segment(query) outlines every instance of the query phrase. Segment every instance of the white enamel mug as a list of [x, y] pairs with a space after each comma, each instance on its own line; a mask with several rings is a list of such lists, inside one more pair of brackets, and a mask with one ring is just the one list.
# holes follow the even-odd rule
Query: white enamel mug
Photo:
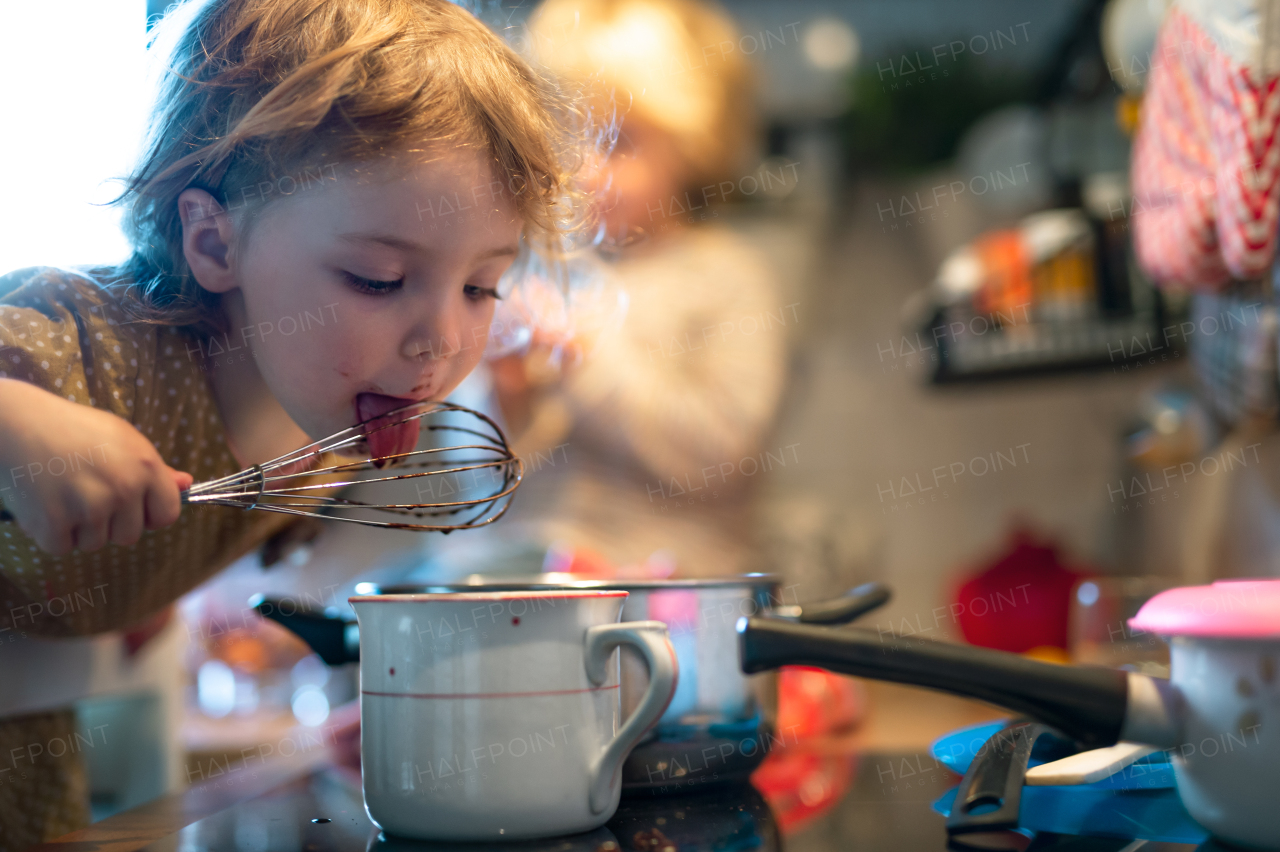
[[[360, 629], [361, 745], [364, 799], [370, 819], [388, 834], [431, 840], [529, 839], [588, 831], [604, 824], [616, 811], [620, 793], [620, 767], [627, 754], [662, 715], [675, 693], [678, 666], [665, 624], [655, 621], [618, 623], [627, 592], [589, 590], [351, 596]], [[618, 646], [635, 646], [648, 665], [651, 683], [628, 719], [621, 719]]]

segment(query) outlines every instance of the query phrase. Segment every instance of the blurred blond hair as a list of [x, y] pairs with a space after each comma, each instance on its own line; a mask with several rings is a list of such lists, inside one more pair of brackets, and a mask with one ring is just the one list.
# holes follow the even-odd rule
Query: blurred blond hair
[[531, 50], [538, 63], [567, 82], [580, 85], [597, 96], [611, 96], [625, 128], [626, 115], [635, 115], [671, 134], [688, 167], [690, 187], [738, 177], [754, 152], [758, 125], [753, 105], [753, 73], [741, 49], [737, 27], [721, 6], [702, 0], [547, 0], [536, 9], [529, 24]]

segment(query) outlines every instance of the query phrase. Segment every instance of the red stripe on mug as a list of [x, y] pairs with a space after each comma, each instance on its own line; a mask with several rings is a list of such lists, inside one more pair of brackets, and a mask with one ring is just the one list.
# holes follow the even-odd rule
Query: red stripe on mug
[[362, 690], [362, 695], [367, 695], [391, 697], [406, 697], [422, 699], [481, 699], [541, 697], [579, 694], [616, 689], [620, 688], [618, 684], [606, 686], [567, 690], [496, 693], [470, 693], [448, 694], [422, 693], [398, 693]]

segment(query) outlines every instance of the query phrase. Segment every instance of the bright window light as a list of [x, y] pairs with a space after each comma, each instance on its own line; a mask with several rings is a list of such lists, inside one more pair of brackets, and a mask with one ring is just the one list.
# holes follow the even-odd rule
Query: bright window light
[[0, 183], [4, 200], [0, 217], [0, 274], [27, 266], [118, 263], [128, 255], [127, 243], [119, 227], [120, 209], [90, 206], [118, 196], [122, 184], [107, 179], [127, 173], [137, 150], [148, 105], [144, 89], [146, 26], [146, 0], [61, 0], [55, 4], [43, 2], [0, 2], [0, 125]]
[[840, 71], [851, 67], [856, 63], [860, 48], [857, 34], [849, 24], [840, 19], [832, 17], [819, 17], [808, 26], [803, 37], [803, 45], [806, 56], [815, 67], [827, 71]]
[[215, 718], [222, 718], [234, 709], [236, 701], [236, 681], [234, 672], [223, 661], [212, 659], [204, 662], [200, 667], [197, 674], [197, 703], [205, 715]]
[[305, 685], [294, 692], [291, 702], [291, 708], [296, 719], [305, 726], [316, 727], [323, 723], [329, 716], [330, 706], [326, 695], [320, 687], [315, 685]]

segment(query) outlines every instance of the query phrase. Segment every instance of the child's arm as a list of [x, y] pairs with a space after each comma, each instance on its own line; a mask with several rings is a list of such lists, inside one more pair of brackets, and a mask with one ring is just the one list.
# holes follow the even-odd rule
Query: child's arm
[[[134, 545], [144, 532], [176, 522], [181, 508], [179, 491], [191, 486], [192, 476], [167, 467], [152, 444], [133, 425], [111, 413], [60, 398], [30, 383], [5, 377], [0, 380], [0, 498], [21, 528], [41, 549], [57, 557], [76, 549], [89, 553], [111, 543], [124, 546]], [[51, 460], [72, 458], [90, 452], [94, 464], [68, 466], [57, 476], [49, 472]]]
[[[179, 488], [191, 481], [186, 472], [206, 480], [240, 469], [224, 440], [219, 416], [199, 361], [199, 342], [189, 333], [136, 320], [121, 302], [117, 289], [102, 282], [115, 278], [112, 269], [93, 276], [72, 268], [30, 267], [0, 276], [0, 419], [0, 490], [0, 501], [18, 519], [0, 522], [0, 636], [84, 636], [135, 628], [221, 568], [253, 549], [280, 525], [275, 516], [179, 505]], [[169, 521], [173, 525], [138, 536], [144, 528]]]

